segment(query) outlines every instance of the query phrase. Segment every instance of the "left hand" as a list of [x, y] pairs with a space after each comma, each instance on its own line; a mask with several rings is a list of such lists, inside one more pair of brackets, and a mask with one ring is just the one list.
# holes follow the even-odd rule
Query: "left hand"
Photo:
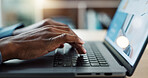
[[46, 19], [44, 20], [43, 20], [39, 22], [26, 27], [19, 29], [15, 30], [13, 33], [13, 35], [17, 35], [24, 32], [34, 29], [44, 26], [51, 25], [59, 26], [63, 26], [67, 25], [59, 22], [57, 22], [51, 19]]

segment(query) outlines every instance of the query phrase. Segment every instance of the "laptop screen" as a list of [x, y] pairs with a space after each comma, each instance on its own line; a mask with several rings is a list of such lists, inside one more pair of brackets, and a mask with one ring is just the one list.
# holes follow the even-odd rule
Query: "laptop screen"
[[119, 53], [120, 54], [127, 60], [132, 67], [134, 65], [140, 53], [146, 39], [148, 35], [148, 0], [122, 0], [114, 17], [111, 23], [107, 33], [106, 39]]

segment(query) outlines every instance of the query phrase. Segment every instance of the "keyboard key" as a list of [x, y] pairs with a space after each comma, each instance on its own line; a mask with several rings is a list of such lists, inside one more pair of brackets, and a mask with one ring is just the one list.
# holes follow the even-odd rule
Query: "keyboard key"
[[89, 64], [89, 62], [80, 62], [83, 64]]
[[107, 62], [98, 62], [101, 64], [107, 64]]
[[70, 63], [66, 63], [62, 65], [65, 67], [71, 67], [71, 64]]
[[96, 57], [87, 57], [90, 59], [96, 59]]
[[105, 61], [105, 59], [103, 58], [97, 58], [98, 61]]
[[91, 61], [97, 61], [97, 59], [88, 59]]
[[83, 58], [83, 60], [88, 60], [88, 58]]
[[82, 66], [86, 67], [90, 67], [90, 64], [82, 64]]
[[59, 60], [58, 65], [62, 65], [63, 63], [64, 62], [60, 61]]
[[89, 60], [82, 60], [79, 62], [89, 62]]
[[88, 54], [88, 57], [95, 57], [95, 55], [93, 54]]
[[75, 67], [76, 67], [76, 63], [73, 63], [72, 66]]
[[98, 63], [98, 61], [90, 61], [90, 63]]
[[54, 67], [57, 67], [57, 64], [54, 64]]
[[72, 63], [76, 63], [78, 61], [76, 60], [72, 60]]
[[[103, 57], [99, 50], [96, 48], [91, 46], [92, 44], [91, 45], [87, 43], [87, 44], [88, 45], [84, 44], [87, 49], [85, 50], [87, 50], [87, 54], [82, 54], [80, 55], [75, 52], [74, 49], [67, 49], [62, 51], [67, 51], [62, 53], [61, 54], [62, 50], [58, 50], [58, 51], [55, 55], [54, 59], [54, 63], [53, 66], [56, 67], [61, 67], [59, 66], [68, 67], [72, 67], [70, 66], [74, 67], [78, 66], [83, 67], [87, 67], [91, 66], [96, 67], [100, 66], [104, 67], [109, 66], [105, 59]], [[94, 47], [94, 44], [93, 45]]]
[[97, 58], [97, 60], [106, 60], [103, 58]]
[[99, 65], [99, 63], [91, 63], [91, 66], [96, 67], [100, 66]]
[[108, 67], [110, 65], [106, 64], [100, 64], [101, 67]]

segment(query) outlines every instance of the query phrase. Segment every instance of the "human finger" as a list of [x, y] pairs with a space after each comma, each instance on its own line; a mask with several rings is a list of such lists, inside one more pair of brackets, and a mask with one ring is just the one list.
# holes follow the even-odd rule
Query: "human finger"
[[[66, 33], [74, 35], [78, 37], [79, 38], [69, 27], [61, 26], [62, 27], [58, 26], [52, 26], [54, 25], [50, 26], [49, 25], [49, 29], [47, 26], [47, 30], [52, 31], [50, 32], [62, 33]], [[83, 42], [81, 39], [80, 40]]]
[[[59, 46], [65, 43], [74, 43], [83, 44], [83, 42], [81, 42], [79, 38], [78, 39], [75, 35], [65, 34], [66, 33], [62, 34], [58, 36], [47, 39], [44, 39], [44, 41], [46, 44], [47, 45], [46, 48], [48, 51], [51, 51], [56, 50], [54, 49], [61, 47]], [[51, 47], [51, 45], [52, 45], [52, 46]]]
[[51, 19], [46, 19], [43, 21], [45, 21], [44, 25], [60, 25], [58, 26], [66, 25], [66, 24], [55, 21]]
[[70, 44], [75, 48], [76, 48], [77, 53], [81, 54], [85, 54], [86, 52], [85, 48], [81, 45], [83, 44], [77, 44], [73, 43], [75, 44]]
[[60, 29], [53, 27], [45, 27], [45, 30], [44, 31], [52, 32], [57, 33], [70, 33], [68, 31], [61, 29]]
[[61, 26], [51, 25], [47, 25], [43, 27], [51, 27], [63, 30], [67, 31], [71, 31], [71, 29], [70, 28], [66, 26]]
[[63, 48], [64, 46], [64, 44], [61, 44], [59, 48]]

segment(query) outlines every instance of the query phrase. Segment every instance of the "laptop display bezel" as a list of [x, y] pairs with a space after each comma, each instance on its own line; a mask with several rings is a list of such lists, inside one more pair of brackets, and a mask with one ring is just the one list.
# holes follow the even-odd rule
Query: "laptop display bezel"
[[147, 39], [146, 39], [142, 48], [137, 59], [136, 60], [135, 64], [132, 66], [131, 66], [127, 60], [113, 47], [105, 38], [104, 42], [105, 46], [110, 50], [111, 54], [115, 57], [117, 61], [127, 69], [127, 71], [126, 75], [128, 76], [132, 76], [133, 72], [134, 74], [135, 69], [137, 66], [142, 56], [147, 45], [148, 40], [148, 36], [147, 35]]

